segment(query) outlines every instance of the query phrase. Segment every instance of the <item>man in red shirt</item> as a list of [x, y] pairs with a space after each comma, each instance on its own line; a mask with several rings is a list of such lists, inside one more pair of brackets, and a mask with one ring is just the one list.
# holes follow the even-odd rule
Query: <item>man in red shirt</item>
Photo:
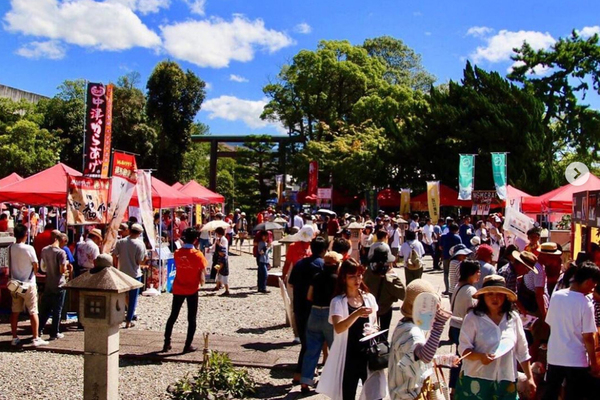
[[0, 213], [0, 232], [7, 232], [8, 230], [8, 217], [6, 214], [2, 213], [1, 215]]
[[207, 261], [200, 250], [198, 250], [193, 246], [199, 240], [199, 232], [192, 228], [187, 228], [182, 233], [182, 239], [184, 243], [181, 249], [177, 250], [174, 255], [176, 274], [172, 289], [173, 298], [171, 314], [167, 322], [165, 333], [165, 339], [163, 352], [168, 352], [171, 348], [171, 338], [173, 327], [177, 319], [184, 301], [187, 301], [188, 315], [188, 327], [186, 340], [183, 352], [186, 353], [192, 352], [198, 349], [192, 345], [193, 338], [196, 330], [196, 324], [198, 305], [198, 291], [205, 281], [205, 272], [207, 265]]
[[43, 248], [50, 245], [54, 243], [52, 236], [52, 231], [56, 229], [56, 225], [52, 222], [45, 224], [44, 231], [40, 233], [34, 238], [33, 242], [33, 246], [35, 250], [37, 256], [39, 261], [41, 258], [41, 253]]

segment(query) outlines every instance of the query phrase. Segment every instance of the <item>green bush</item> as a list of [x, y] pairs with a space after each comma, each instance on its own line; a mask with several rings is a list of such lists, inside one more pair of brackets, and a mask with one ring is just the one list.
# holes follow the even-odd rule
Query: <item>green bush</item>
[[173, 385], [169, 386], [168, 391], [172, 399], [179, 400], [226, 400], [236, 398], [243, 398], [254, 393], [255, 384], [254, 380], [250, 377], [247, 370], [234, 367], [227, 354], [215, 351], [211, 351], [209, 357], [208, 363], [200, 368], [199, 373], [191, 377], [187, 375], [182, 379]]

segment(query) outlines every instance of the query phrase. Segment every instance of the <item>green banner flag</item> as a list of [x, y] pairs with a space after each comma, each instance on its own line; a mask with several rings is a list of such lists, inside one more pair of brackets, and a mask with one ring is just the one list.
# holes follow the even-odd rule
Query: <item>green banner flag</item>
[[473, 190], [474, 186], [474, 173], [475, 155], [470, 154], [460, 154], [459, 171], [459, 200], [471, 200], [471, 194]]
[[496, 190], [498, 197], [502, 200], [506, 200], [507, 196], [507, 160], [506, 153], [491, 153], [493, 174], [494, 182]]

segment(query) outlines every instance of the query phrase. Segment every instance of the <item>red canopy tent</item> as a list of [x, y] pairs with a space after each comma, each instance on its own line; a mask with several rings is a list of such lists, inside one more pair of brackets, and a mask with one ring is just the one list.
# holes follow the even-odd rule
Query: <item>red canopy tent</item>
[[177, 182], [170, 186], [173, 188], [177, 190], [179, 190], [182, 186], [183, 188], [183, 184], [179, 182]]
[[[440, 206], [465, 207], [472, 207], [472, 201], [468, 200], [458, 200], [458, 192], [447, 186], [440, 183]], [[426, 191], [416, 196], [411, 198], [411, 210], [416, 211], [428, 211], [428, 204], [427, 191]]]
[[380, 191], [377, 195], [377, 202], [380, 207], [394, 207], [399, 208], [401, 203], [401, 194], [397, 191], [391, 188], [387, 188]]
[[193, 198], [193, 203], [200, 204], [223, 203], [225, 202], [225, 198], [221, 195], [212, 191], [196, 182], [195, 180], [192, 180], [178, 189], [180, 192]]
[[13, 173], [1, 179], [0, 180], [0, 188], [2, 188], [12, 184], [18, 182], [22, 181], [23, 179], [21, 176], [16, 173], [13, 172]]
[[[152, 190], [152, 203], [154, 208], [170, 208], [188, 205], [193, 203], [193, 198], [173, 188], [167, 184], [152, 176], [151, 182]], [[130, 203], [131, 206], [139, 206], [137, 194], [137, 189], [135, 189]]]
[[600, 190], [600, 178], [590, 173], [584, 183], [586, 176], [582, 176], [572, 183], [560, 187], [540, 196], [532, 196], [523, 198], [521, 206], [524, 213], [539, 214], [543, 212], [568, 213], [572, 213], [572, 198], [574, 193], [593, 190]]
[[[356, 200], [356, 196], [351, 196], [339, 190], [333, 189], [332, 192], [332, 200], [333, 206], [347, 206], [353, 204]], [[308, 196], [306, 190], [302, 190], [297, 193], [296, 200], [299, 204], [313, 204], [317, 201], [316, 197]]]
[[35, 206], [52, 206], [65, 207], [67, 196], [67, 175], [81, 176], [83, 174], [61, 163], [56, 164], [56, 165], [20, 181], [0, 189], [0, 202], [19, 203]]

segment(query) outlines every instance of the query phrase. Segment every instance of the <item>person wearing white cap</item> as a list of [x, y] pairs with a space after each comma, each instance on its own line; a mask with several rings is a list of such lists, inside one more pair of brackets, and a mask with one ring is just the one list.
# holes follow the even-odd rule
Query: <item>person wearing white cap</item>
[[295, 263], [302, 259], [311, 256], [310, 243], [315, 236], [315, 232], [312, 225], [305, 225], [295, 234], [290, 236], [294, 241], [287, 250], [286, 257], [283, 267], [282, 274], [284, 281], [287, 280]]
[[75, 250], [75, 256], [77, 263], [77, 268], [75, 272], [77, 276], [94, 268], [94, 261], [100, 253], [99, 246], [102, 242], [102, 233], [98, 228], [94, 228], [87, 233], [86, 240], [82, 243], [78, 243]]
[[[140, 236], [143, 232], [143, 227], [139, 224], [135, 223], [130, 226], [130, 234], [128, 237], [118, 240], [113, 251], [113, 265], [129, 276], [140, 281], [142, 276], [140, 265], [146, 260], [146, 248]], [[134, 289], [128, 292], [129, 305], [127, 311], [125, 329], [134, 326], [133, 320], [137, 304], [137, 300], [139, 295], [139, 289]]]

